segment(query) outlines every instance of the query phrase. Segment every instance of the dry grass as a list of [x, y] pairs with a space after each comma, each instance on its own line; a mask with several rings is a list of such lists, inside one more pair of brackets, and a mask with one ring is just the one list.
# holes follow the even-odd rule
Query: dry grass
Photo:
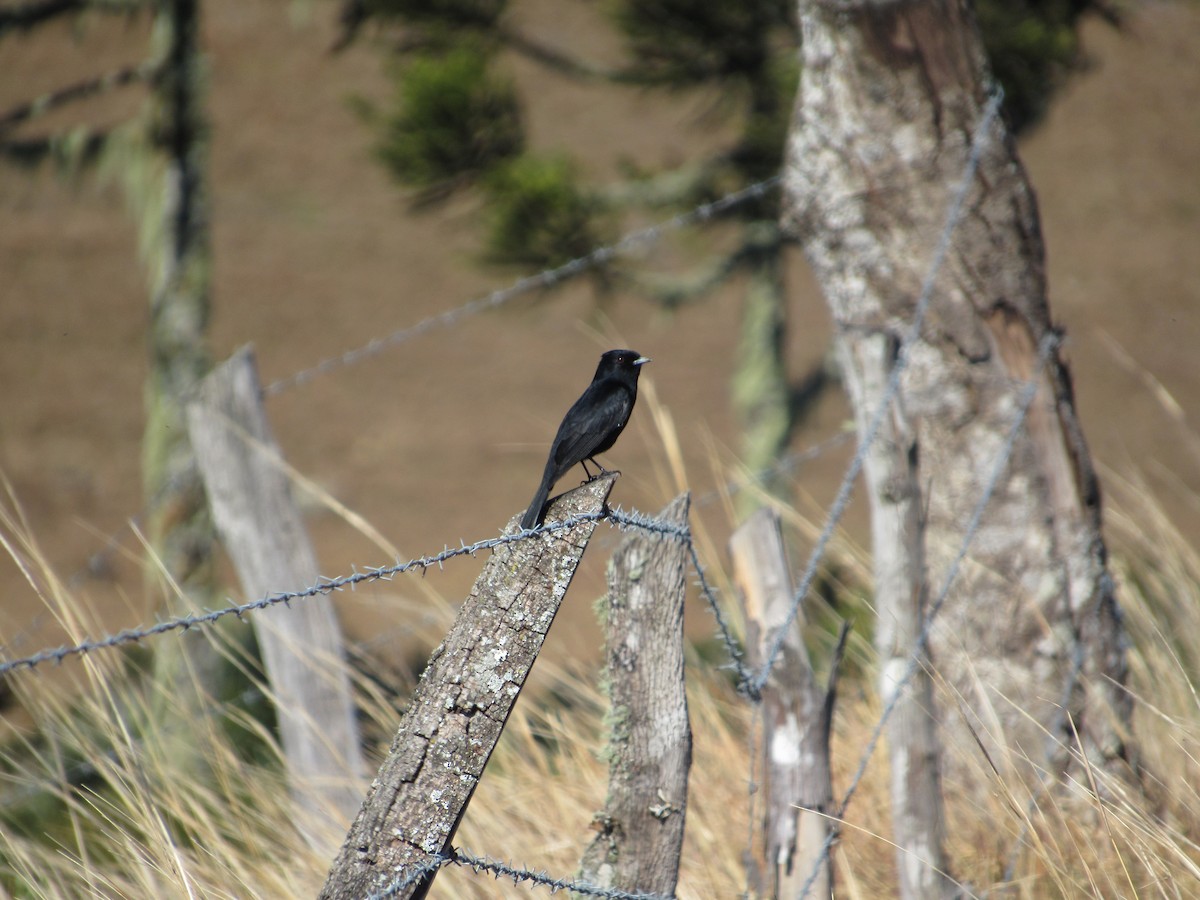
[[[180, 763], [178, 737], [155, 725], [163, 699], [123, 653], [103, 652], [67, 664], [71, 688], [39, 671], [20, 673], [10, 683], [33, 724], [10, 732], [0, 760], [5, 827], [0, 832], [0, 897], [278, 897], [315, 895], [346, 824], [333, 815], [319, 826], [324, 847], [314, 850], [294, 823], [272, 733], [236, 706], [207, 702], [212, 714], [190, 724], [186, 740], [213, 777], [192, 778]], [[973, 747], [948, 747], [989, 789], [980, 801], [948, 784], [949, 848], [957, 876], [975, 897], [1005, 885], [1004, 897], [1188, 897], [1200, 889], [1200, 706], [1195, 684], [1200, 649], [1200, 558], [1137, 486], [1117, 482], [1109, 530], [1122, 552], [1114, 566], [1131, 633], [1131, 688], [1137, 699], [1136, 729], [1147, 776], [1144, 795], [1087, 770], [1073, 792], [1032, 794], [1001, 781]], [[455, 841], [465, 849], [565, 877], [574, 872], [588, 839], [591, 813], [603, 803], [607, 775], [601, 760], [606, 704], [595, 672], [540, 661], [531, 693], [519, 703]], [[733, 898], [746, 888], [742, 864], [748, 833], [748, 728], [751, 716], [719, 671], [695, 657], [688, 668], [695, 755], [679, 897]], [[886, 761], [881, 752], [873, 762], [849, 810], [834, 860], [840, 896], [872, 898], [894, 894], [894, 859], [889, 834]], [[73, 636], [102, 631], [90, 618], [87, 598], [62, 587], [11, 502], [0, 514], [0, 535], [44, 603]], [[835, 791], [845, 787], [879, 715], [869, 678], [844, 681], [834, 735]], [[369, 729], [381, 754], [396, 723], [395, 703], [412, 681], [393, 680], [394, 689], [360, 678]], [[532, 890], [460, 869], [446, 869], [438, 878], [434, 896], [490, 898]], [[424, 602], [420, 638], [432, 645], [450, 620], [450, 606]]]

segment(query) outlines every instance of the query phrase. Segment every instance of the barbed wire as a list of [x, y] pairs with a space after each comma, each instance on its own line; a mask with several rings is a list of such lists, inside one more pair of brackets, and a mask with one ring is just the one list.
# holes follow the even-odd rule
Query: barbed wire
[[627, 513], [617, 507], [608, 510], [607, 518], [618, 526], [635, 527], [646, 532], [672, 536], [683, 540], [687, 546], [689, 557], [700, 593], [714, 619], [721, 639], [731, 660], [730, 665], [736, 670], [739, 688], [747, 684], [750, 672], [745, 662], [744, 651], [729, 625], [716, 591], [710, 584], [698, 555], [690, 526], [680, 526], [675, 523], [650, 517], [635, 511]]
[[[911, 650], [902, 676], [897, 680], [874, 728], [833, 818], [838, 821], [844, 818], [846, 811], [860, 784], [889, 719], [895, 710], [908, 683], [921, 665], [926, 652], [934, 621], [947, 600], [952, 587], [983, 520], [983, 516], [1007, 470], [1019, 436], [1041, 383], [1041, 373], [1061, 340], [1055, 332], [1048, 332], [1040, 342], [1037, 363], [1018, 400], [1017, 412], [1005, 440], [997, 454], [990, 473], [968, 523], [956, 554], [946, 571], [941, 588], [930, 605], [921, 629]], [[799, 896], [805, 897], [817, 878], [837, 836], [837, 830], [831, 828], [813, 869], [801, 888]]]
[[604, 517], [623, 531], [632, 528], [654, 534], [671, 537], [690, 543], [692, 539], [691, 529], [687, 526], [663, 519], [659, 519], [636, 510], [626, 511], [619, 506], [605, 508]]
[[367, 900], [381, 900], [393, 896], [410, 887], [444, 866], [453, 865], [471, 869], [476, 873], [488, 872], [498, 879], [502, 877], [510, 879], [516, 884], [528, 883], [549, 888], [553, 894], [561, 890], [580, 895], [598, 897], [607, 900], [674, 900], [670, 895], [633, 891], [596, 885], [582, 880], [553, 877], [546, 873], [515, 866], [452, 847], [447, 853], [432, 855], [430, 859], [389, 884], [380, 892], [368, 895]]
[[[691, 527], [612, 507], [451, 548], [429, 555], [328, 579], [298, 590], [276, 593], [242, 603], [180, 617], [0, 662], [0, 675], [143, 640], [284, 604], [442, 565], [448, 561], [592, 521], [606, 520], [619, 529], [636, 529], [685, 542], [700, 591], [736, 671], [740, 692], [757, 702], [846, 508], [869, 451], [896, 396], [932, 299], [935, 282], [948, 255], [994, 121], [1004, 98], [999, 88], [990, 97], [973, 137], [960, 184], [956, 188], [909, 324], [901, 338], [885, 389], [860, 440], [810, 555], [783, 626], [776, 633], [759, 671], [748, 668], [742, 647], [725, 618], [724, 608], [701, 563]], [[637, 246], [655, 241], [668, 231], [704, 222], [742, 203], [762, 196], [779, 182], [775, 176], [624, 237], [617, 242], [433, 316], [273, 382], [263, 388], [266, 396], [278, 394], [332, 371], [352, 365], [437, 328], [448, 327], [535, 290], [554, 286]], [[880, 714], [833, 818], [843, 819], [865, 775], [871, 759], [906, 688], [924, 659], [935, 619], [943, 607], [983, 521], [984, 513], [1002, 482], [1037, 393], [1043, 371], [1061, 338], [1049, 332], [1039, 344], [1037, 366], [1019, 396], [1016, 415], [996, 458], [941, 587], [926, 616], [903, 671]], [[548, 875], [452, 848], [411, 870], [370, 898], [392, 897], [449, 864], [523, 883], [614, 900], [663, 900], [663, 896], [615, 889]], [[826, 862], [839, 831], [833, 827], [800, 894], [806, 896]], [[755, 739], [752, 724], [750, 737], [750, 846], [754, 843]], [[1079, 676], [1078, 663], [1069, 676], [1068, 693]], [[830, 440], [847, 440], [848, 433]]]
[[[246, 613], [318, 595], [324, 595], [372, 581], [387, 580], [406, 572], [423, 571], [453, 559], [525, 540], [540, 534], [565, 530], [586, 522], [607, 520], [620, 530], [636, 529], [686, 542], [695, 558], [694, 541], [690, 528], [677, 523], [651, 517], [636, 510], [604, 509], [478, 541], [388, 566], [370, 568], [337, 578], [325, 579], [304, 589], [277, 593], [220, 609], [183, 616], [142, 628], [125, 630], [98, 640], [86, 640], [74, 645], [47, 649], [26, 657], [0, 662], [0, 677], [18, 669], [33, 669], [44, 661], [60, 663], [69, 657], [120, 646], [174, 631], [211, 624], [230, 615], [241, 617]], [[446, 865], [452, 864], [510, 879], [518, 884], [525, 883], [610, 900], [669, 900], [665, 895], [604, 887], [575, 879], [561, 878], [453, 849], [449, 854], [435, 856], [369, 897], [385, 898], [395, 896]], [[707, 588], [706, 595], [714, 605], [714, 612], [721, 617], [714, 593]]]
[[[819, 457], [853, 438], [854, 432], [847, 429], [812, 446], [790, 452], [774, 463], [746, 477], [731, 479], [723, 485], [698, 496], [694, 501], [694, 506], [705, 507], [726, 495], [733, 496], [775, 474], [787, 474], [803, 464]], [[85, 579], [105, 570], [121, 547], [124, 533], [137, 528], [144, 521], [145, 513], [140, 513], [127, 521], [121, 528], [106, 535], [101, 549], [89, 555], [85, 563], [73, 572], [67, 579], [68, 588], [75, 588]], [[14, 650], [26, 642], [37, 627], [49, 619], [49, 613], [40, 613], [24, 625], [22, 629], [0, 646], [0, 654]], [[159, 490], [158, 495], [165, 495], [171, 486], [167, 485]]]
[[990, 98], [972, 138], [971, 147], [960, 183], [952, 194], [951, 203], [907, 331], [901, 340], [887, 384], [866, 428], [859, 436], [859, 445], [842, 481], [802, 576], [787, 617], [775, 634], [760, 670], [747, 685], [751, 697], [759, 696], [768, 679], [788, 634], [816, 575], [818, 567], [847, 507], [867, 454], [899, 390], [901, 377], [908, 365], [911, 349], [919, 339], [926, 312], [931, 302], [935, 282], [950, 248], [952, 236], [957, 226], [974, 180], [990, 128], [1000, 109], [1004, 94], [998, 86]]
[[398, 894], [417, 884], [443, 867], [452, 863], [452, 858], [448, 856], [435, 855], [427, 861], [405, 873], [402, 877], [395, 879], [379, 891], [367, 895], [366, 900], [385, 900]]
[[460, 306], [425, 318], [415, 324], [372, 339], [362, 346], [323, 360], [310, 367], [270, 383], [263, 388], [263, 396], [272, 396], [308, 382], [321, 375], [355, 364], [430, 331], [449, 326], [490, 309], [494, 309], [530, 292], [558, 285], [639, 246], [655, 242], [666, 233], [704, 222], [740, 205], [762, 197], [779, 183], [781, 176], [773, 176], [652, 225], [628, 233], [614, 243], [600, 247], [556, 267], [519, 279], [511, 285], [470, 301]]
[[750, 674], [741, 645], [728, 623], [716, 590], [711, 586], [699, 557], [690, 527], [651, 517], [636, 511], [626, 512], [616, 507], [608, 510], [606, 518], [619, 527], [634, 527], [647, 532], [676, 537], [684, 541], [688, 549], [690, 561], [696, 576], [696, 582], [702, 596], [713, 617], [721, 639], [731, 659], [731, 665], [736, 671], [740, 690], [746, 685]]
[[[125, 630], [98, 640], [86, 640], [74, 645], [44, 650], [33, 655], [0, 663], [0, 677], [19, 668], [33, 669], [42, 662], [61, 662], [68, 657], [139, 641], [177, 630], [211, 624], [229, 615], [242, 616], [246, 613], [313, 596], [328, 594], [371, 581], [388, 580], [400, 574], [441, 565], [454, 558], [528, 539], [538, 534], [564, 530], [585, 522], [605, 519], [620, 530], [636, 529], [686, 543], [704, 596], [710, 606], [731, 655], [744, 674], [740, 648], [728, 628], [715, 593], [707, 581], [696, 552], [694, 538], [688, 526], [648, 516], [637, 511], [606, 508], [594, 513], [586, 513], [473, 543], [388, 566], [372, 568], [320, 582], [303, 589], [277, 593], [221, 609], [180, 617], [143, 628]], [[611, 900], [667, 900], [664, 895], [604, 887], [573, 879], [559, 878], [454, 849], [449, 855], [435, 857], [409, 871], [370, 897], [394, 897], [449, 863], [530, 884]]]
[[322, 578], [316, 583], [297, 590], [274, 593], [245, 602], [165, 620], [149, 626], [128, 629], [97, 639], [86, 639], [75, 644], [44, 649], [28, 656], [0, 661], [0, 677], [18, 669], [32, 669], [45, 662], [61, 663], [67, 658], [137, 642], [178, 630], [185, 631], [193, 627], [210, 625], [231, 615], [240, 618], [247, 613], [320, 595], [326, 595], [371, 582], [389, 580], [398, 575], [437, 567], [454, 558], [490, 550], [540, 534], [564, 530], [585, 522], [607, 520], [621, 530], [632, 528], [681, 540], [688, 545], [703, 596], [712, 611], [727, 647], [742, 677], [746, 672], [740, 647], [726, 621], [717, 595], [708, 582], [698, 558], [691, 530], [688, 526], [652, 517], [634, 510], [606, 507], [596, 512], [579, 514], [560, 521], [546, 522], [536, 527], [447, 548], [439, 553], [415, 558], [386, 566], [355, 569], [351, 574], [330, 578]]
[[[309, 382], [322, 374], [354, 364], [437, 328], [448, 327], [487, 310], [501, 306], [518, 297], [538, 289], [557, 285], [637, 246], [655, 242], [668, 232], [707, 222], [742, 204], [762, 197], [779, 183], [781, 177], [773, 176], [650, 226], [627, 233], [613, 244], [603, 246], [560, 266], [519, 279], [511, 285], [424, 319], [411, 326], [399, 329], [340, 355], [322, 360], [312, 366], [270, 383], [263, 388], [263, 396], [272, 396]], [[74, 585], [92, 572], [103, 570], [119, 549], [123, 527], [106, 538], [103, 547], [88, 557], [84, 565], [71, 575], [69, 583]], [[780, 470], [803, 461], [799, 457], [791, 462], [779, 461]], [[130, 519], [135, 523], [145, 515], [144, 511]], [[170, 484], [159, 488], [159, 494], [166, 494]], [[711, 498], [706, 496], [696, 502], [708, 503]], [[764, 470], [755, 476], [762, 477], [770, 473]], [[738, 486], [731, 486], [731, 492], [738, 490]], [[153, 499], [146, 507], [153, 507]]]
[[424, 571], [457, 557], [494, 549], [539, 534], [570, 528], [575, 525], [604, 518], [609, 513], [603, 511], [580, 514], [558, 522], [546, 523], [535, 528], [489, 538], [454, 548], [448, 547], [439, 553], [412, 559], [389, 566], [367, 568], [334, 578], [323, 578], [317, 583], [298, 590], [274, 593], [243, 603], [169, 619], [146, 627], [127, 629], [99, 639], [86, 639], [76, 644], [46, 649], [28, 656], [0, 662], [0, 677], [18, 669], [31, 669], [44, 662], [60, 663], [70, 657], [129, 644], [177, 630], [186, 631], [192, 627], [208, 625], [231, 615], [240, 618], [246, 613], [319, 595], [326, 595], [363, 584], [384, 580], [412, 571]]

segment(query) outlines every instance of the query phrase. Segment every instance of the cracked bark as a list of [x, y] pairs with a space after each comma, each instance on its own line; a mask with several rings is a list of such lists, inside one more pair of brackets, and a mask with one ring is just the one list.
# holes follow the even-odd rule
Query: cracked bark
[[[674, 897], [684, 831], [691, 744], [684, 675], [683, 623], [687, 545], [675, 537], [637, 533], [627, 538], [613, 555], [608, 572], [606, 660], [611, 710], [611, 736], [607, 751], [610, 769], [609, 789], [605, 807], [592, 821], [598, 833], [583, 855], [580, 877], [599, 886]], [[685, 527], [688, 521], [689, 495], [684, 493], [665, 508], [659, 518]]]
[[[590, 519], [575, 526], [495, 548], [445, 639], [433, 653], [386, 757], [333, 865], [320, 896], [324, 898], [366, 897], [396, 886], [437, 855], [448, 851], [456, 830], [535, 659], [598, 521]], [[601, 511], [617, 476], [611, 473], [563, 495], [551, 504], [548, 521]], [[425, 897], [436, 870], [387, 895], [398, 898]], [[519, 516], [510, 521], [505, 533], [516, 531]]]
[[[1038, 781], [1040, 768], [1072, 765], [1068, 749], [1086, 754], [1092, 764], [1125, 775], [1130, 714], [1120, 612], [1107, 569], [1098, 484], [1075, 410], [1069, 372], [1057, 351], [1039, 372], [1036, 348], [1054, 328], [1048, 303], [1044, 251], [1034, 193], [1004, 124], [996, 120], [984, 140], [978, 173], [934, 287], [929, 314], [901, 381], [899, 400], [919, 446], [929, 583], [938, 587], [956, 552], [987, 473], [1004, 443], [1024, 381], [1036, 377], [1040, 389], [1007, 471], [931, 637], [931, 658], [963, 701], [962, 710], [1004, 775]], [[802, 243], [836, 321], [848, 388], [860, 416], [877, 406], [880, 386], [862, 367], [866, 342], [897, 338], [910, 320], [953, 194], [960, 181], [992, 82], [967, 4], [957, 1], [882, 3], [863, 0], [800, 0], [802, 74], [784, 174], [784, 226]], [[956, 746], [973, 746], [973, 739], [954, 718]], [[882, 498], [872, 495], [874, 516]]]

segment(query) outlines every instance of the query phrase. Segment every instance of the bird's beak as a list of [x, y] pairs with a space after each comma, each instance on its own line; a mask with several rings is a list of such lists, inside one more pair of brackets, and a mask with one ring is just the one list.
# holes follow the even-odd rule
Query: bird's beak
[[632, 364], [635, 366], [643, 365], [651, 361], [651, 358], [642, 356], [634, 360]]

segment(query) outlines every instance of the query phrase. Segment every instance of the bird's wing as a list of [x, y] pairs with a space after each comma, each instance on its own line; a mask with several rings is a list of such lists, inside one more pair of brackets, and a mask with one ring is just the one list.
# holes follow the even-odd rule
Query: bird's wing
[[632, 407], [632, 395], [623, 384], [605, 381], [591, 385], [573, 406], [564, 419], [554, 443], [554, 459], [560, 473], [598, 452], [606, 443], [613, 431], [623, 428]]

